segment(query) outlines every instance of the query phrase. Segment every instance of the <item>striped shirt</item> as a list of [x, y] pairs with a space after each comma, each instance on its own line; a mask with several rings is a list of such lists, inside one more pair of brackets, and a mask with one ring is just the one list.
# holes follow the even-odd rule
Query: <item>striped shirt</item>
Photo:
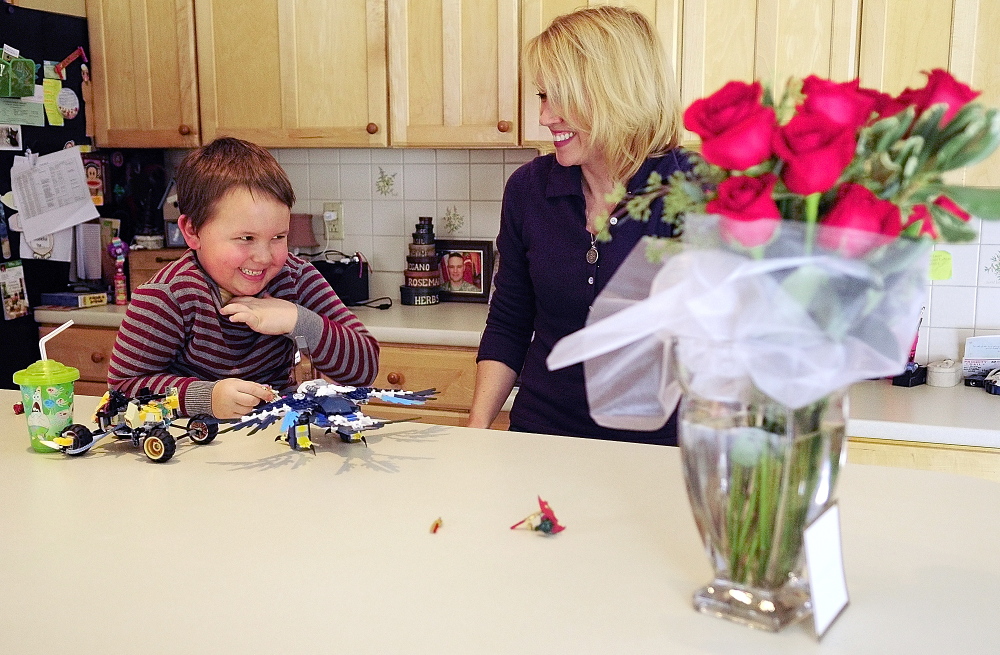
[[376, 340], [339, 298], [315, 266], [291, 254], [285, 265], [261, 292], [296, 304], [299, 316], [295, 327], [290, 335], [264, 335], [221, 314], [220, 289], [199, 264], [195, 252], [190, 250], [177, 261], [165, 266], [147, 283], [134, 290], [112, 353], [108, 374], [109, 386], [134, 397], [143, 386], [158, 394], [176, 386], [179, 390], [181, 414], [211, 413], [211, 395], [214, 382], [226, 378], [248, 379], [283, 391], [293, 385], [292, 368], [295, 348], [291, 337], [304, 335], [314, 366], [339, 384], [362, 386], [371, 384], [377, 373], [379, 347]]

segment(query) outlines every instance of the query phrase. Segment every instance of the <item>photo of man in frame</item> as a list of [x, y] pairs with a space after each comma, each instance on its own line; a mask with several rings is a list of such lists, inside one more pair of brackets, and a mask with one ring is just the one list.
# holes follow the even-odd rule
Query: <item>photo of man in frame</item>
[[442, 255], [440, 263], [443, 281], [442, 290], [457, 293], [482, 294], [482, 253], [478, 251], [472, 251], [452, 250]]

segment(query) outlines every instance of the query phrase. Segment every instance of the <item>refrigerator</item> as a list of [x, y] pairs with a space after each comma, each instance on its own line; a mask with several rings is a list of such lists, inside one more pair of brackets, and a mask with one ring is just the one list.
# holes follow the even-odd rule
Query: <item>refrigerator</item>
[[[166, 184], [162, 150], [98, 150], [98, 156], [105, 169], [103, 204], [97, 208], [101, 216], [120, 219], [122, 239], [128, 243], [138, 227], [154, 225], [162, 229], [162, 212], [159, 208]], [[19, 50], [19, 57], [30, 59], [42, 67], [45, 62], [62, 62], [80, 47], [85, 55], [89, 53], [87, 24], [84, 18], [0, 4], [0, 41]], [[71, 145], [93, 145], [86, 128], [86, 115], [92, 108], [86, 105], [82, 91], [82, 56], [78, 56], [66, 66], [62, 88], [71, 90], [79, 100], [79, 112], [61, 126], [52, 125], [46, 117], [45, 126], [20, 125], [21, 148], [14, 150], [0, 148], [0, 196], [11, 190], [10, 170], [16, 155], [24, 155], [26, 149], [43, 156]], [[20, 260], [22, 264], [28, 303], [32, 308], [40, 304], [40, 294], [48, 292], [66, 291], [72, 279], [70, 262], [37, 259], [34, 252], [21, 252], [18, 232], [9, 231], [9, 258], [6, 250], [0, 252], [0, 265]], [[11, 375], [38, 359], [38, 326], [30, 309], [28, 315], [10, 320], [0, 320], [0, 388], [15, 388]], [[35, 77], [35, 84], [42, 84], [44, 68], [39, 68]], [[5, 225], [10, 211], [3, 207]]]

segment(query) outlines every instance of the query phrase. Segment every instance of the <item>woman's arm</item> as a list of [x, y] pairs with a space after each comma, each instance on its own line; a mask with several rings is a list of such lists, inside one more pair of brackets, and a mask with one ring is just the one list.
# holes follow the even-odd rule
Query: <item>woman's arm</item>
[[494, 360], [480, 360], [477, 366], [477, 371], [475, 388], [467, 426], [477, 428], [488, 428], [496, 418], [514, 386], [518, 374], [505, 364]]

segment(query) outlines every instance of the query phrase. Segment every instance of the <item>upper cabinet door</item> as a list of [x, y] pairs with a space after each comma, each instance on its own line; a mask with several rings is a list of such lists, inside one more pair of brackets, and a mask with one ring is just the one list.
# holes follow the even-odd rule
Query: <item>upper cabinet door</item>
[[518, 109], [518, 0], [388, 0], [389, 85], [391, 109], [391, 142], [393, 146], [448, 147], [517, 146], [519, 130]]
[[[857, 76], [859, 0], [684, 0], [681, 21], [683, 59], [680, 73], [682, 103], [686, 107], [695, 100], [708, 96], [733, 79], [747, 82], [758, 80], [769, 85], [780, 95], [789, 77], [803, 78], [811, 74], [845, 82]], [[687, 132], [685, 141], [694, 141], [696, 136]]]
[[387, 97], [384, 2], [375, 0], [197, 0], [198, 65], [203, 139], [206, 143], [219, 136], [237, 136], [267, 147], [387, 146]]
[[93, 106], [85, 108], [94, 114], [95, 141], [101, 147], [193, 147], [199, 144], [198, 98], [195, 65], [194, 16], [192, 0], [86, 0], [93, 75]]

